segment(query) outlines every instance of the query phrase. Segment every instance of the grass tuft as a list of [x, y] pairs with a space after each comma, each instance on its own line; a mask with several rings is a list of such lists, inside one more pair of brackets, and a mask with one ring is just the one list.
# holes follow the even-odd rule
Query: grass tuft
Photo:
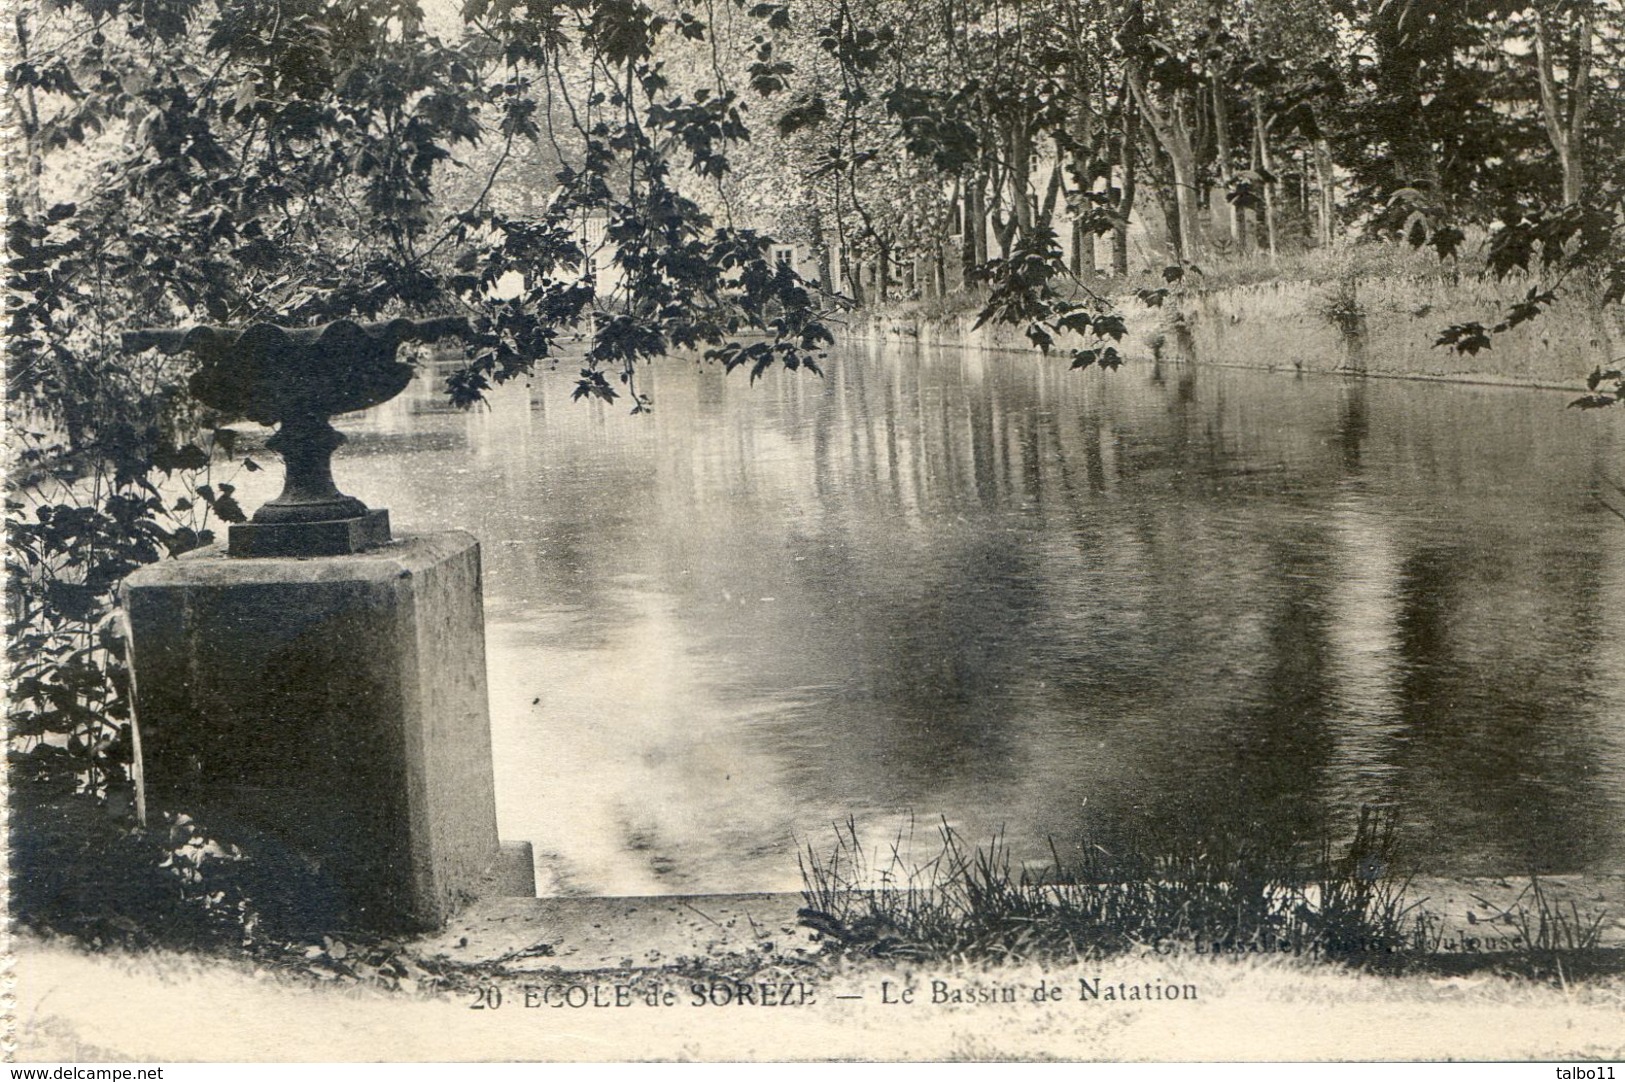
[[1247, 956], [1278, 954], [1332, 961], [1383, 971], [1494, 969], [1563, 982], [1571, 972], [1606, 973], [1625, 960], [1601, 945], [1604, 916], [1554, 904], [1537, 880], [1498, 918], [1511, 949], [1465, 955], [1453, 947], [1459, 940], [1394, 871], [1398, 821], [1391, 807], [1361, 808], [1352, 838], [1339, 848], [1326, 841], [1309, 857], [1241, 839], [1217, 838], [1179, 850], [1132, 852], [1085, 844], [1078, 858], [1065, 862], [1052, 846], [1053, 863], [1039, 872], [1016, 868], [1001, 837], [982, 847], [969, 847], [946, 820], [937, 829], [937, 852], [921, 864], [911, 860], [913, 826], [894, 840], [886, 853], [869, 853], [852, 819], [839, 828], [829, 850], [805, 846], [799, 855], [804, 891], [801, 919], [837, 954], [930, 962], [1066, 963], [1137, 951]]

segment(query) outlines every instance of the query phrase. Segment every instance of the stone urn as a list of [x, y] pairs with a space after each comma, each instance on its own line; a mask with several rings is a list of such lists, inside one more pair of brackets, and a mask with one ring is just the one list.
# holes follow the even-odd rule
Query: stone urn
[[285, 328], [262, 322], [239, 328], [200, 326], [184, 329], [137, 330], [122, 335], [123, 347], [130, 352], [154, 347], [167, 354], [191, 352], [201, 363], [189, 382], [190, 393], [201, 402], [229, 416], [278, 427], [268, 444], [284, 461], [285, 477], [282, 493], [256, 510], [249, 522], [229, 528], [229, 556], [325, 556], [355, 553], [391, 540], [387, 509], [369, 509], [362, 501], [339, 491], [332, 476], [331, 456], [346, 438], [332, 426], [330, 417], [384, 403], [406, 388], [415, 370], [395, 357], [400, 344], [470, 336], [468, 321], [457, 317], [425, 320], [398, 319], [364, 324], [345, 319], [315, 327]]

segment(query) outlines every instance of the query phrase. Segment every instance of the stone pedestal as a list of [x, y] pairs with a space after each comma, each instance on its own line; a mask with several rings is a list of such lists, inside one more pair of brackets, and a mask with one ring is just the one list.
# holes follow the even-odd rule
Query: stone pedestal
[[482, 893], [534, 891], [528, 846], [499, 847], [495, 815], [478, 542], [465, 533], [410, 537], [358, 554], [320, 558], [228, 558], [215, 548], [141, 569], [125, 582], [147, 809], [190, 813], [205, 827], [291, 854], [333, 891], [342, 921], [380, 931], [438, 927], [462, 903]]

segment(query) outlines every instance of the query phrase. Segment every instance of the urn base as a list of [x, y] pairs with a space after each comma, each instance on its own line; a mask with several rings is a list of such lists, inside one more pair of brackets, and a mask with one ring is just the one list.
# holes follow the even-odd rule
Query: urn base
[[234, 524], [229, 529], [228, 555], [235, 557], [316, 557], [352, 555], [387, 543], [392, 540], [387, 509], [373, 509], [358, 517], [309, 522], [287, 522], [275, 523], [253, 522]]

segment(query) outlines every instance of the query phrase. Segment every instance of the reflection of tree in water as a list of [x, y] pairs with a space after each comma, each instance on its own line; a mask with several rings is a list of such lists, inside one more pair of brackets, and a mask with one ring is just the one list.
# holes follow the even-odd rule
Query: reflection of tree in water
[[906, 596], [893, 596], [887, 607], [874, 609], [862, 631], [852, 678], [872, 701], [875, 721], [890, 730], [888, 757], [902, 778], [926, 787], [967, 774], [982, 776], [1007, 773], [1020, 712], [1028, 707], [1018, 691], [1032, 677], [1027, 664], [1038, 644], [1032, 640], [1033, 616], [1043, 603], [1029, 552], [998, 537], [972, 535], [948, 549], [937, 548]]
[[1133, 794], [1118, 832], [1134, 843], [1185, 849], [1206, 839], [1221, 838], [1283, 849], [1293, 842], [1313, 841], [1332, 828], [1325, 799], [1325, 774], [1334, 744], [1326, 723], [1333, 693], [1328, 680], [1325, 587], [1325, 537], [1308, 527], [1270, 542], [1261, 581], [1232, 583], [1230, 587], [1263, 607], [1261, 655], [1235, 685], [1236, 697], [1226, 700], [1193, 698], [1165, 704], [1158, 741], [1168, 754], [1142, 757], [1139, 781], [1144, 791]]
[[1411, 821], [1435, 833], [1428, 846], [1471, 862], [1481, 871], [1568, 871], [1597, 864], [1618, 844], [1619, 827], [1609, 807], [1609, 787], [1596, 782], [1606, 754], [1592, 728], [1601, 720], [1592, 688], [1608, 675], [1596, 672], [1592, 651], [1563, 649], [1553, 636], [1580, 633], [1583, 640], [1596, 645], [1602, 635], [1599, 549], [1566, 539], [1549, 544], [1531, 560], [1526, 549], [1489, 542], [1422, 545], [1406, 558], [1402, 575], [1400, 629], [1405, 664], [1401, 700], [1405, 705], [1398, 792]]
[[1345, 382], [1338, 399], [1338, 420], [1336, 430], [1336, 445], [1341, 453], [1343, 468], [1351, 472], [1358, 472], [1361, 467], [1361, 454], [1364, 443], [1369, 434], [1369, 422], [1367, 408], [1366, 382], [1362, 377]]
[[[926, 799], [950, 781], [1007, 773], [1025, 704], [1019, 692], [1032, 675], [1034, 614], [1044, 605], [1042, 575], [1028, 534], [997, 528], [999, 522], [1019, 523], [1021, 503], [1042, 488], [1044, 470], [1031, 433], [1031, 409], [1012, 408], [997, 377], [963, 385], [957, 366], [939, 360], [937, 369], [908, 365], [897, 380], [880, 377], [882, 400], [871, 407], [866, 378], [841, 379], [855, 417], [821, 414], [813, 426], [813, 471], [822, 494], [810, 540], [823, 554], [817, 588], [844, 625], [843, 654], [828, 676], [840, 685], [843, 708], [834, 715], [839, 743], [871, 750], [866, 762], [883, 764], [897, 799]], [[919, 515], [928, 494], [932, 511]], [[848, 428], [845, 441], [833, 433]]]
[[1331, 547], [1323, 529], [1307, 527], [1271, 545], [1274, 583], [1267, 623], [1268, 667], [1262, 671], [1258, 684], [1259, 701], [1237, 707], [1222, 728], [1234, 734], [1237, 745], [1236, 773], [1231, 791], [1207, 811], [1209, 820], [1228, 812], [1279, 831], [1278, 837], [1313, 837], [1325, 828], [1323, 774], [1333, 745], [1326, 724], [1332, 696], [1328, 678], [1327, 591]]

